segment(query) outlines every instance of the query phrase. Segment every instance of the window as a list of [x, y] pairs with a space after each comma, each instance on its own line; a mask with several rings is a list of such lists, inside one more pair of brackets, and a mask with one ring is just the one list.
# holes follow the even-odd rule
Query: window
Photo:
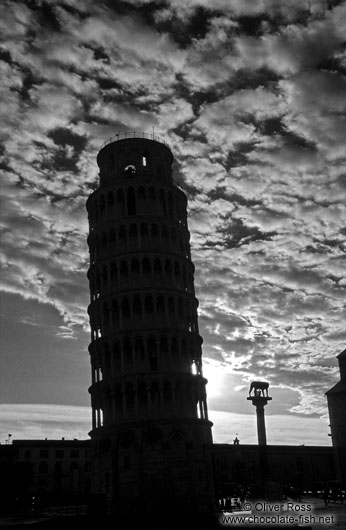
[[71, 461], [70, 468], [70, 472], [72, 472], [77, 469], [78, 469], [78, 463], [74, 461], [72, 463]]
[[62, 471], [63, 462], [59, 461], [55, 463], [54, 469], [55, 473], [61, 473]]
[[40, 474], [45, 473], [47, 473], [48, 469], [48, 465], [47, 462], [40, 462], [39, 465], [38, 471]]
[[129, 165], [125, 167], [124, 172], [127, 177], [130, 177], [135, 176], [136, 172], [136, 167], [133, 165]]
[[56, 458], [63, 458], [64, 456], [64, 450], [63, 450], [59, 449], [61, 450], [56, 450], [55, 455]]
[[31, 450], [27, 450], [29, 449], [25, 450], [24, 457], [25, 458], [31, 458]]
[[78, 458], [79, 454], [79, 451], [77, 449], [73, 449], [72, 451], [71, 449], [71, 458]]
[[48, 458], [48, 450], [40, 450], [40, 458]]

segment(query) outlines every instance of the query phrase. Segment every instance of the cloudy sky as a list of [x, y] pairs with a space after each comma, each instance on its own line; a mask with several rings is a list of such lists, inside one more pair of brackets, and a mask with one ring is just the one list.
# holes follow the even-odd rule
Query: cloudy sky
[[175, 158], [174, 177], [188, 195], [192, 256], [196, 267], [195, 286], [200, 303], [199, 324], [204, 341], [204, 363], [208, 384], [209, 408], [216, 442], [231, 442], [237, 433], [241, 443], [256, 443], [254, 408], [246, 399], [250, 380], [268, 379], [273, 400], [267, 407], [268, 443], [330, 444], [325, 392], [339, 379], [336, 357], [346, 346], [345, 273], [346, 233], [346, 3], [335, 0], [103, 0], [21, 0], [0, 2], [1, 125], [0, 132], [1, 174], [1, 350], [0, 397], [1, 443], [11, 433], [13, 437], [86, 437], [90, 428], [88, 343], [90, 334], [86, 309], [89, 299], [86, 275], [88, 264], [86, 199], [97, 182], [96, 156], [101, 143], [119, 131], [154, 131], [169, 143]]

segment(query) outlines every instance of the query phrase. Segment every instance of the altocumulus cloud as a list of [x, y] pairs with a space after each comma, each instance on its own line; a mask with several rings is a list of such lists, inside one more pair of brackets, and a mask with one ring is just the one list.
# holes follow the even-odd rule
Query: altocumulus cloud
[[[82, 403], [78, 389], [89, 384], [85, 377], [88, 360], [84, 347], [87, 342], [87, 225], [84, 203], [97, 181], [96, 153], [103, 140], [119, 131], [153, 131], [171, 143], [175, 159], [175, 179], [188, 192], [189, 222], [197, 292], [200, 302], [200, 331], [203, 336], [206, 373], [210, 373], [210, 408], [223, 414], [250, 413], [243, 401], [250, 379], [267, 378], [273, 387], [271, 408], [277, 427], [287, 418], [300, 416], [323, 425], [322, 443], [326, 438], [324, 393], [337, 378], [335, 355], [344, 348], [346, 337], [345, 323], [346, 181], [344, 139], [346, 135], [345, 107], [346, 69], [345, 39], [346, 5], [335, 0], [258, 2], [239, 0], [148, 1], [32, 0], [8, 2], [0, 7], [1, 42], [0, 47], [2, 125], [0, 135], [1, 171], [2, 288], [5, 319], [12, 319], [13, 328], [31, 338], [23, 351], [7, 333], [4, 345], [9, 375], [22, 361], [27, 369], [17, 381], [17, 402], [39, 403], [40, 387], [28, 391], [28, 383], [39, 363], [53, 367], [53, 357], [84, 364], [83, 370], [72, 370], [67, 395], [71, 406]], [[50, 398], [42, 381], [41, 402], [65, 405], [63, 378], [60, 392]], [[213, 390], [223, 371], [231, 377], [220, 395], [214, 395]], [[28, 323], [38, 322], [45, 331], [41, 336], [27, 329]], [[13, 403], [13, 393], [9, 389], [1, 394], [2, 403]], [[228, 428], [242, 419], [233, 415]], [[35, 367], [26, 361], [35, 357]]]

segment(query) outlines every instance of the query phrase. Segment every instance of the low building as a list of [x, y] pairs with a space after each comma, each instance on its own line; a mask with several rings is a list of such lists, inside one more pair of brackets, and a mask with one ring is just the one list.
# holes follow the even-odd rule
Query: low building
[[[90, 490], [90, 440], [49, 440], [15, 440], [9, 445], [0, 445], [0, 468], [8, 479], [2, 486], [3, 498], [10, 499], [22, 497], [30, 501], [35, 497], [35, 503], [52, 504], [85, 504]], [[332, 447], [307, 446], [267, 445], [270, 474], [273, 480], [284, 485], [291, 485], [317, 492], [323, 489], [325, 483], [335, 480], [336, 476]], [[216, 491], [219, 498], [231, 496], [238, 485], [246, 486], [257, 483], [259, 479], [258, 445], [238, 444], [213, 444], [214, 472]]]
[[[321, 490], [326, 482], [334, 481], [336, 477], [334, 465], [332, 447], [316, 446], [267, 445], [267, 449], [270, 478], [274, 481], [286, 485], [290, 485], [312, 491]], [[232, 495], [236, 486], [256, 484], [259, 480], [258, 446], [245, 444], [214, 444], [214, 450], [215, 482], [219, 497]]]
[[[12, 498], [18, 499], [26, 503], [31, 502], [47, 504], [61, 503], [65, 504], [74, 503], [84, 503], [89, 493], [90, 485], [90, 440], [50, 440], [13, 440], [11, 445], [0, 446], [0, 466], [6, 466], [6, 475], [11, 484], [10, 492], [6, 495]], [[3, 487], [6, 491], [6, 483]]]

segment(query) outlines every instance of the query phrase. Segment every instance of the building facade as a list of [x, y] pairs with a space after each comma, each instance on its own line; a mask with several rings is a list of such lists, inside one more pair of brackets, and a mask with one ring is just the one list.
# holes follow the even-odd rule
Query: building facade
[[326, 393], [328, 404], [330, 423], [332, 441], [334, 452], [336, 469], [337, 471], [337, 479], [344, 484], [346, 484], [346, 349], [337, 356], [339, 364], [340, 376], [340, 381]]
[[[335, 471], [332, 447], [325, 446], [301, 446], [267, 445], [268, 462], [271, 479], [282, 486], [287, 485], [296, 486], [304, 490], [316, 493], [324, 489], [324, 484], [335, 480]], [[215, 485], [219, 498], [231, 496], [239, 485], [252, 487], [257, 484], [260, 479], [260, 467], [258, 446], [247, 444], [214, 444], [213, 452], [215, 467]]]
[[[0, 472], [3, 479], [0, 483], [1, 500], [0, 511], [11, 509], [17, 511], [19, 506], [50, 507], [79, 505], [79, 511], [88, 504], [90, 485], [90, 462], [91, 440], [45, 440], [14, 440], [10, 445], [0, 445]], [[274, 481], [283, 485], [299, 486], [301, 490], [321, 496], [326, 484], [333, 484], [337, 475], [333, 458], [333, 448], [325, 446], [299, 446], [267, 445], [269, 468]], [[213, 444], [214, 481], [216, 495], [219, 500], [229, 497], [236, 497], [240, 487], [248, 487], [251, 494], [260, 477], [258, 445], [238, 444]]]
[[71, 498], [82, 495], [87, 496], [90, 491], [90, 442], [87, 440], [14, 440], [12, 445], [17, 451], [17, 462], [22, 464], [26, 463], [30, 464], [32, 472], [33, 480], [31, 488], [35, 495], [42, 495], [50, 498], [67, 497]]
[[106, 498], [114, 513], [127, 513], [135, 505], [149, 511], [171, 508], [180, 511], [212, 511], [214, 504], [211, 452], [212, 446], [211, 422], [207, 419], [206, 382], [202, 372], [202, 340], [199, 334], [197, 315], [198, 302], [194, 290], [194, 267], [191, 260], [187, 216], [187, 200], [183, 191], [174, 184], [172, 177], [173, 155], [164, 141], [145, 134], [131, 137], [118, 136], [103, 147], [97, 157], [100, 174], [99, 187], [88, 197], [90, 268], [88, 273], [91, 299], [89, 307], [91, 330], [90, 356], [92, 371], [91, 399], [93, 420], [91, 433], [92, 461], [92, 493]]
[[79, 504], [87, 505], [90, 491], [90, 440], [69, 440], [65, 439], [57, 440], [38, 440], [18, 439], [7, 445], [0, 445], [0, 475], [3, 479], [0, 484], [0, 513], [8, 510], [17, 512], [24, 508], [44, 508], [48, 506]]

